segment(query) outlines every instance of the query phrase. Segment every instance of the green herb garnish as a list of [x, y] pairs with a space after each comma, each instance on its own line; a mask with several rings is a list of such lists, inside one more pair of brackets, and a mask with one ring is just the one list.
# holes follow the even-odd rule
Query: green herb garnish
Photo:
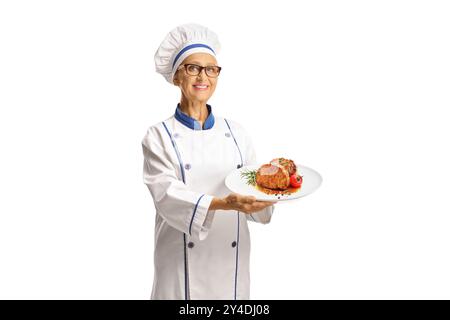
[[241, 171], [241, 178], [242, 176], [245, 180], [246, 179], [247, 184], [255, 186], [256, 184], [256, 174], [257, 170], [249, 171], [251, 170]]

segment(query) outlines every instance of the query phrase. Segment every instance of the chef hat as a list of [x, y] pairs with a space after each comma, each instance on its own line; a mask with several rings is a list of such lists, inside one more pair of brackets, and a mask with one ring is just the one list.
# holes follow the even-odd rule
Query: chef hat
[[196, 24], [183, 24], [170, 31], [154, 55], [156, 71], [164, 76], [167, 81], [173, 84], [173, 78], [179, 66], [185, 58], [194, 53], [203, 52], [216, 56], [220, 49], [220, 44], [217, 35], [206, 27]]

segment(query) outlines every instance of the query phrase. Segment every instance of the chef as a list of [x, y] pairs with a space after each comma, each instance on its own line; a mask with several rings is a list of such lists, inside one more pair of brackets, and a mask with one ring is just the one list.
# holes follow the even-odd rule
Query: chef
[[234, 170], [243, 166], [258, 164], [250, 136], [238, 122], [219, 116], [207, 102], [215, 90], [221, 69], [216, 60], [220, 47], [217, 35], [204, 26], [193, 24], [184, 24], [173, 29], [162, 42], [154, 57], [156, 69], [167, 81], [181, 90], [181, 99], [171, 116], [150, 126], [142, 141], [144, 158], [143, 179], [151, 193], [156, 211], [154, 247], [154, 280], [151, 299], [250, 299], [249, 289], [250, 285], [249, 265], [250, 239], [248, 221], [266, 224], [270, 222], [275, 202], [259, 201], [254, 197], [230, 192], [224, 182], [227, 175]]

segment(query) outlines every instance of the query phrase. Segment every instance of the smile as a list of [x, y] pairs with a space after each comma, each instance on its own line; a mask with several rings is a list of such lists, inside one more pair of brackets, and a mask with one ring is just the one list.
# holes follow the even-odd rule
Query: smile
[[208, 88], [208, 86], [206, 85], [193, 85], [194, 89], [197, 90], [207, 90]]

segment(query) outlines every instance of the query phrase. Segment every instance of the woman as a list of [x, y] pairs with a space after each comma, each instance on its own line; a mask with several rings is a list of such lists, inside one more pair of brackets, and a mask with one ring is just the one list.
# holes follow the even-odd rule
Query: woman
[[237, 122], [217, 116], [207, 102], [214, 92], [221, 69], [217, 64], [216, 55], [220, 47], [217, 36], [207, 28], [196, 24], [184, 24], [172, 30], [161, 44], [155, 55], [156, 70], [164, 76], [168, 82], [179, 87], [181, 91], [181, 99], [176, 108], [174, 115], [150, 127], [142, 141], [144, 157], [144, 182], [149, 188], [156, 209], [154, 262], [155, 268], [152, 299], [249, 299], [249, 264], [250, 242], [247, 221], [266, 223], [270, 222], [275, 202], [258, 201], [253, 197], [229, 192], [224, 183], [226, 176], [232, 171], [245, 165], [256, 164], [256, 157], [249, 135]]

